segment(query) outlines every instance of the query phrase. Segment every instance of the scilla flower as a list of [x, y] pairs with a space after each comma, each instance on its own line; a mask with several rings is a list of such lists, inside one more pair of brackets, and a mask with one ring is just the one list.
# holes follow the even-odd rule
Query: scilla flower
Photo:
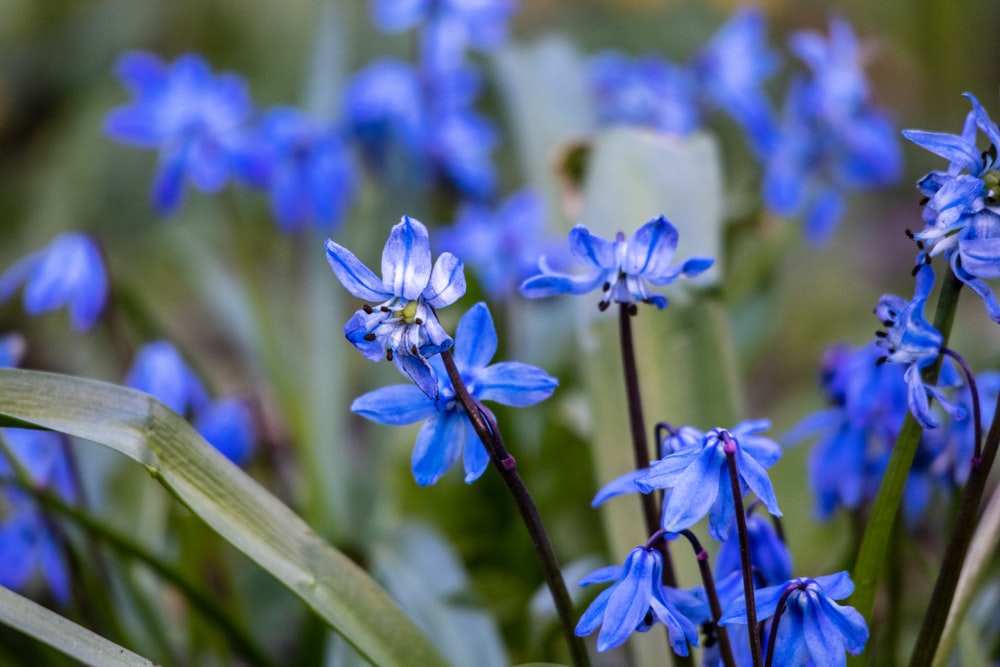
[[584, 294], [600, 287], [604, 294], [599, 306], [602, 311], [612, 302], [627, 304], [650, 303], [661, 309], [667, 306], [667, 298], [649, 290], [646, 281], [655, 286], [667, 285], [680, 277], [695, 276], [709, 268], [714, 260], [707, 258], [691, 258], [679, 265], [671, 266], [678, 239], [677, 230], [665, 217], [661, 216], [648, 222], [638, 229], [628, 241], [621, 232], [613, 243], [592, 234], [582, 225], [575, 226], [569, 235], [570, 249], [574, 257], [591, 267], [590, 273], [580, 276], [572, 276], [552, 271], [543, 257], [539, 262], [540, 274], [527, 279], [520, 287], [521, 293], [530, 299], [563, 294]]
[[352, 316], [345, 326], [344, 333], [348, 340], [370, 360], [377, 361], [384, 357], [390, 360], [428, 396], [434, 398], [438, 392], [437, 380], [427, 358], [450, 348], [454, 342], [438, 321], [434, 309], [450, 305], [464, 294], [466, 286], [462, 261], [450, 253], [442, 253], [432, 267], [429, 239], [426, 226], [405, 215], [392, 229], [382, 253], [382, 276], [381, 280], [347, 249], [331, 240], [326, 241], [326, 251], [330, 266], [347, 291], [359, 299], [376, 303], [375, 307], [366, 305]]
[[884, 295], [875, 308], [875, 315], [886, 328], [885, 332], [878, 332], [877, 344], [887, 351], [882, 361], [908, 365], [904, 376], [908, 389], [908, 406], [914, 417], [926, 428], [936, 428], [940, 423], [930, 412], [928, 394], [937, 399], [945, 410], [954, 416], [959, 417], [964, 415], [964, 410], [948, 401], [941, 390], [924, 382], [920, 371], [934, 362], [941, 353], [944, 338], [924, 317], [924, 306], [933, 286], [934, 274], [930, 265], [922, 265], [917, 273], [914, 298], [908, 302], [897, 295]]
[[698, 646], [698, 624], [708, 619], [708, 606], [691, 592], [667, 587], [662, 584], [662, 555], [657, 549], [647, 546], [638, 546], [631, 551], [622, 566], [612, 566], [598, 569], [583, 579], [581, 585], [614, 582], [612, 586], [598, 595], [581, 617], [575, 631], [578, 636], [590, 635], [600, 627], [597, 644], [598, 651], [607, 651], [624, 643], [634, 631], [646, 632], [658, 621], [667, 627], [670, 644], [675, 653], [685, 656], [689, 653], [688, 644]]
[[[778, 623], [772, 664], [784, 667], [801, 667], [811, 664], [822, 667], [846, 664], [845, 652], [856, 655], [863, 651], [869, 635], [868, 628], [862, 615], [853, 608], [840, 605], [833, 601], [848, 597], [853, 592], [854, 586], [847, 572], [813, 578], [797, 578], [780, 585], [761, 589], [755, 592], [757, 619], [763, 620], [776, 615], [783, 604], [783, 613], [773, 621]], [[739, 595], [725, 610], [720, 625], [746, 623], [746, 599]]]
[[771, 440], [755, 434], [770, 427], [768, 420], [739, 423], [732, 431], [717, 428], [706, 433], [699, 446], [684, 447], [652, 464], [647, 474], [634, 482], [641, 492], [648, 493], [660, 489], [670, 489], [670, 493], [665, 495], [662, 528], [669, 532], [677, 532], [691, 527], [707, 513], [709, 517], [709, 533], [716, 540], [725, 541], [735, 520], [735, 508], [727, 457], [730, 453], [735, 456], [740, 488], [743, 495], [753, 491], [772, 515], [781, 516], [773, 488], [765, 470], [776, 462], [781, 455], [781, 447]]
[[108, 297], [108, 282], [100, 250], [91, 238], [81, 233], [67, 232], [59, 235], [45, 248], [20, 259], [0, 277], [0, 300], [7, 300], [19, 286], [25, 284], [24, 305], [28, 315], [38, 315], [64, 306], [68, 306], [72, 327], [78, 331], [87, 330], [94, 325], [103, 310]]
[[[457, 399], [451, 383], [443, 368], [439, 368], [437, 374], [438, 387], [435, 397], [411, 385], [398, 385], [382, 388], [359, 397], [351, 406], [351, 410], [377, 423], [392, 425], [404, 425], [423, 420], [412, 456], [412, 473], [420, 486], [433, 485], [462, 455], [465, 469], [465, 482], [470, 483], [482, 475], [489, 463], [487, 451], [474, 430], [464, 409]], [[520, 407], [533, 405], [549, 397], [559, 382], [538, 368], [517, 362], [490, 363], [497, 348], [497, 334], [488, 308], [481, 302], [473, 306], [460, 320], [456, 330], [454, 359], [463, 381], [474, 399], [494, 401], [506, 405]], [[440, 357], [435, 357], [431, 362], [440, 366]]]

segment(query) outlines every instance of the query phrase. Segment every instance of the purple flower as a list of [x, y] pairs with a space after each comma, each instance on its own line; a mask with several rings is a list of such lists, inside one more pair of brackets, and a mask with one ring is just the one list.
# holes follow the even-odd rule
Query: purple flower
[[[392, 425], [402, 425], [423, 421], [412, 456], [412, 473], [418, 484], [424, 486], [436, 483], [462, 455], [464, 462], [466, 484], [481, 477], [489, 462], [487, 451], [474, 430], [463, 407], [455, 396], [454, 388], [443, 367], [438, 367], [436, 375], [438, 385], [435, 397], [411, 385], [398, 385], [382, 388], [361, 396], [352, 403], [351, 410], [377, 423]], [[538, 368], [517, 362], [490, 363], [497, 349], [497, 335], [492, 318], [486, 305], [481, 302], [473, 306], [460, 320], [456, 330], [454, 359], [463, 381], [474, 399], [495, 401], [501, 404], [520, 407], [533, 405], [549, 397], [559, 382]], [[441, 366], [439, 358], [435, 357], [431, 363]]]
[[24, 304], [27, 314], [34, 316], [65, 306], [69, 308], [71, 324], [76, 331], [83, 331], [93, 327], [105, 307], [109, 292], [108, 281], [100, 249], [90, 237], [81, 233], [67, 232], [59, 235], [45, 248], [20, 259], [0, 277], [0, 300], [7, 300], [18, 287], [24, 284]]
[[663, 310], [667, 305], [667, 298], [649, 290], [645, 282], [662, 287], [681, 277], [695, 276], [709, 268], [714, 260], [707, 258], [691, 258], [678, 265], [671, 265], [678, 241], [678, 232], [665, 217], [661, 216], [643, 224], [628, 241], [621, 232], [613, 243], [593, 235], [583, 225], [576, 225], [569, 234], [570, 250], [576, 259], [590, 267], [590, 271], [580, 277], [553, 271], [543, 257], [539, 262], [539, 274], [524, 281], [520, 288], [521, 293], [528, 298], [539, 298], [563, 294], [585, 294], [600, 287], [604, 295], [598, 306], [603, 310], [612, 302], [629, 304], [650, 303]]
[[160, 163], [153, 187], [153, 204], [163, 214], [175, 212], [182, 198], [184, 179], [190, 179], [198, 189], [211, 193], [219, 192], [234, 172], [245, 167], [247, 135], [245, 129], [251, 114], [251, 105], [244, 80], [232, 74], [214, 75], [203, 58], [195, 54], [185, 54], [169, 65], [152, 54], [133, 52], [121, 57], [116, 66], [116, 73], [135, 98], [130, 105], [113, 110], [105, 121], [104, 132], [118, 141], [143, 148], [154, 148], [160, 150]]
[[584, 613], [575, 630], [577, 636], [586, 636], [600, 629], [597, 644], [598, 651], [607, 651], [624, 643], [632, 633], [649, 631], [657, 621], [666, 626], [673, 651], [679, 655], [689, 655], [688, 644], [698, 646], [697, 624], [708, 620], [708, 609], [704, 601], [687, 591], [667, 587], [662, 584], [662, 555], [655, 549], [639, 545], [631, 551], [622, 566], [612, 566], [599, 569], [584, 578], [580, 585], [613, 582], [611, 586], [599, 594]]
[[435, 309], [450, 305], [464, 294], [466, 287], [462, 261], [450, 253], [442, 253], [432, 267], [429, 239], [426, 227], [417, 220], [405, 216], [393, 227], [382, 253], [382, 279], [377, 276], [350, 251], [331, 240], [326, 241], [327, 258], [334, 273], [348, 291], [357, 298], [377, 304], [373, 306], [366, 305], [345, 324], [344, 333], [348, 340], [370, 360], [377, 361], [384, 357], [390, 360], [428, 396], [434, 398], [439, 387], [428, 358], [450, 348], [453, 341], [438, 321]]

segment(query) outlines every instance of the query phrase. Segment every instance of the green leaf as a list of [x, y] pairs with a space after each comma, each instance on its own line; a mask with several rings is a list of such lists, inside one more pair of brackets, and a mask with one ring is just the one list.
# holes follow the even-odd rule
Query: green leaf
[[153, 666], [152, 662], [110, 641], [42, 606], [4, 587], [0, 587], [0, 621], [47, 644], [84, 664], [105, 667], [122, 667]]
[[106, 383], [48, 373], [0, 368], [0, 416], [97, 442], [116, 450], [143, 464], [161, 483], [214, 530], [294, 592], [373, 664], [382, 666], [445, 665], [445, 660], [393, 601], [363, 570], [318, 537], [300, 518], [209, 445], [183, 419], [147, 394]]

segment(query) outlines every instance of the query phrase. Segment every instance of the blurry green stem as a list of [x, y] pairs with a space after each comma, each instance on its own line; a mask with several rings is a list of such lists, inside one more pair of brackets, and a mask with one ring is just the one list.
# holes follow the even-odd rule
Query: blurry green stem
[[[967, 482], [962, 494], [958, 513], [954, 522], [954, 531], [946, 548], [941, 568], [910, 661], [911, 667], [928, 667], [932, 662], [945, 625], [972, 536], [977, 525], [980, 503], [991, 467], [995, 459], [1000, 441], [1000, 421], [995, 416], [988, 433], [982, 452], [982, 458], [974, 457]], [[994, 414], [1000, 416], [1000, 396]]]
[[477, 434], [488, 451], [491, 460], [511, 494], [527, 529], [540, 563], [568, 643], [575, 667], [589, 667], [590, 661], [583, 640], [575, 635], [574, 609], [557, 560], [537, 508], [517, 470], [515, 458], [507, 451], [498, 427], [491, 413], [471, 396], [454, 361], [451, 351], [447, 349], [441, 356], [455, 392]]
[[[906, 481], [922, 434], [922, 428], [909, 412], [894, 444], [880, 487], [872, 507], [852, 575], [857, 588], [849, 601], [867, 620], [871, 621], [876, 589], [884, 567], [893, 524], [897, 515]], [[962, 284], [949, 269], [945, 276], [939, 296], [933, 324], [943, 336], [942, 348], [946, 346], [952, 326]], [[936, 382], [943, 358], [942, 354], [936, 362], [925, 370], [924, 379], [931, 384]]]

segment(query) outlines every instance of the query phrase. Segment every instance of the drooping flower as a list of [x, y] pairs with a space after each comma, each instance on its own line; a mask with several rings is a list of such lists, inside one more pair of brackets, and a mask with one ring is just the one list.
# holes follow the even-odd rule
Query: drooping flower
[[[797, 578], [780, 585], [759, 589], [755, 594], [757, 620], [764, 620], [776, 614], [780, 603], [784, 601], [784, 611], [780, 618], [774, 648], [774, 664], [791, 667], [803, 667], [808, 664], [820, 666], [846, 665], [845, 652], [855, 656], [863, 651], [869, 635], [868, 629], [863, 617], [853, 608], [840, 605], [835, 602], [849, 596], [855, 587], [846, 571], [835, 574], [811, 578]], [[720, 624], [746, 623], [746, 600], [741, 596], [733, 600], [723, 614]]]
[[715, 107], [723, 109], [744, 131], [750, 144], [758, 155], [764, 155], [773, 141], [776, 121], [773, 111], [762, 86], [779, 68], [779, 56], [766, 45], [766, 27], [763, 13], [756, 9], [745, 8], [735, 13], [717, 32], [693, 60], [692, 67], [697, 78], [700, 92]]
[[202, 410], [208, 403], [208, 395], [200, 379], [184, 360], [177, 349], [168, 341], [157, 341], [143, 346], [137, 353], [124, 382], [126, 386], [148, 393], [161, 401], [183, 417]]
[[782, 453], [779, 444], [756, 434], [770, 427], [768, 420], [741, 422], [732, 431], [716, 428], [706, 433], [698, 447], [686, 447], [652, 463], [648, 473], [635, 481], [637, 488], [645, 494], [660, 489], [670, 489], [664, 498], [662, 528], [669, 532], [677, 532], [691, 527], [708, 513], [709, 517], [709, 533], [716, 540], [725, 541], [735, 520], [735, 507], [728, 464], [727, 454], [734, 454], [741, 496], [753, 491], [772, 515], [781, 516], [773, 488], [765, 470], [776, 462]]
[[[1000, 277], [1000, 167], [997, 156], [997, 147], [1000, 142], [1000, 130], [973, 95], [965, 93], [973, 106], [966, 118], [961, 135], [911, 130], [902, 132], [907, 139], [949, 161], [948, 171], [932, 171], [918, 181], [917, 187], [926, 198], [923, 213], [926, 228], [912, 235], [920, 250], [917, 260], [918, 264], [943, 253], [950, 263], [955, 276], [965, 283], [982, 299], [991, 319], [1000, 323], [1000, 307], [992, 290], [983, 279]], [[975, 141], [980, 130], [990, 142], [987, 150], [980, 152]]]
[[[461, 456], [464, 462], [466, 483], [470, 483], [483, 474], [489, 462], [488, 453], [474, 430], [465, 410], [455, 395], [455, 390], [438, 356], [430, 361], [438, 367], [436, 375], [437, 391], [432, 394], [411, 385], [396, 385], [382, 388], [361, 396], [352, 403], [351, 410], [379, 424], [402, 425], [423, 421], [412, 456], [412, 473], [420, 486], [435, 484]], [[501, 404], [519, 407], [534, 405], [550, 396], [559, 382], [538, 368], [518, 362], [490, 363], [497, 349], [497, 334], [488, 308], [481, 302], [473, 306], [459, 321], [455, 335], [454, 360], [463, 381], [473, 398], [479, 401], [495, 401]]]
[[334, 129], [312, 121], [301, 112], [291, 108], [276, 108], [266, 113], [260, 121], [257, 137], [264, 155], [263, 180], [269, 193], [272, 213], [284, 231], [296, 231], [311, 225], [331, 227], [339, 223], [354, 194], [356, 183], [354, 168], [346, 147]]
[[765, 160], [763, 195], [768, 208], [781, 215], [806, 217], [806, 237], [815, 244], [827, 240], [843, 213], [845, 191], [886, 186], [898, 180], [902, 164], [901, 153], [895, 130], [884, 114], [871, 103], [863, 66], [862, 48], [848, 23], [839, 19], [831, 19], [829, 40], [813, 32], [796, 33], [791, 40], [791, 48], [811, 69], [809, 76], [793, 78], [786, 96], [782, 118]]
[[117, 75], [134, 96], [132, 104], [113, 110], [107, 117], [104, 127], [106, 133], [118, 141], [143, 148], [159, 149], [160, 163], [153, 187], [153, 203], [161, 213], [168, 214], [176, 210], [182, 200], [184, 180], [188, 179], [199, 189], [212, 194], [221, 190], [232, 175], [250, 167], [251, 157], [246, 154], [246, 127], [251, 115], [251, 105], [245, 82], [234, 74], [214, 75], [203, 58], [195, 54], [185, 54], [169, 65], [150, 53], [132, 52], [122, 56], [115, 67]]
[[382, 252], [382, 276], [381, 280], [347, 249], [331, 240], [326, 241], [327, 257], [332, 270], [348, 292], [357, 298], [376, 303], [375, 307], [366, 305], [355, 313], [345, 325], [344, 333], [348, 340], [370, 360], [377, 361], [384, 357], [394, 362], [403, 373], [412, 379], [425, 394], [433, 398], [437, 392], [437, 381], [427, 359], [450, 348], [454, 342], [438, 321], [435, 309], [450, 305], [464, 294], [466, 287], [462, 261], [450, 253], [442, 253], [432, 267], [429, 237], [426, 228], [420, 221], [404, 216], [392, 229]]
[[0, 278], [0, 300], [7, 300], [18, 287], [24, 284], [24, 308], [29, 315], [35, 316], [64, 306], [68, 306], [72, 328], [81, 332], [92, 327], [101, 315], [107, 301], [109, 288], [103, 260], [97, 244], [84, 233], [66, 232], [59, 235], [45, 248], [22, 258], [13, 264]]
[[584, 613], [575, 630], [577, 636], [586, 636], [600, 629], [597, 644], [598, 651], [607, 651], [624, 643], [632, 633], [649, 631], [657, 621], [666, 626], [671, 646], [675, 653], [685, 656], [689, 653], [688, 644], [698, 646], [697, 625], [709, 619], [706, 603], [688, 591], [670, 588], [662, 584], [662, 555], [657, 549], [639, 545], [631, 551], [623, 565], [600, 568], [582, 580], [581, 585], [615, 582], [599, 594]]
[[256, 438], [256, 431], [253, 418], [247, 403], [239, 398], [229, 397], [209, 402], [197, 415], [193, 425], [205, 440], [235, 464], [244, 465], [250, 457]]
[[677, 230], [665, 217], [661, 216], [648, 222], [638, 229], [627, 242], [621, 232], [613, 243], [590, 233], [583, 225], [576, 225], [569, 234], [570, 250], [575, 258], [591, 268], [590, 272], [581, 276], [574, 276], [552, 271], [543, 257], [539, 262], [540, 274], [526, 280], [520, 287], [521, 294], [529, 298], [538, 298], [564, 294], [585, 294], [601, 286], [604, 295], [598, 306], [603, 310], [612, 302], [627, 304], [650, 303], [661, 309], [667, 306], [667, 298], [649, 290], [645, 282], [662, 287], [681, 277], [696, 276], [710, 267], [714, 260], [700, 257], [691, 258], [679, 265], [671, 266], [678, 239]]
[[914, 298], [908, 302], [897, 295], [883, 295], [875, 309], [875, 315], [886, 328], [886, 332], [879, 332], [876, 343], [886, 351], [885, 361], [907, 365], [904, 377], [908, 387], [908, 407], [916, 419], [926, 428], [934, 428], [940, 425], [939, 420], [931, 413], [927, 394], [937, 399], [945, 410], [956, 417], [963, 416], [964, 410], [949, 401], [940, 389], [924, 382], [921, 373], [922, 369], [934, 363], [941, 353], [944, 338], [924, 317], [924, 307], [934, 283], [934, 273], [930, 265], [922, 265], [917, 272]]

